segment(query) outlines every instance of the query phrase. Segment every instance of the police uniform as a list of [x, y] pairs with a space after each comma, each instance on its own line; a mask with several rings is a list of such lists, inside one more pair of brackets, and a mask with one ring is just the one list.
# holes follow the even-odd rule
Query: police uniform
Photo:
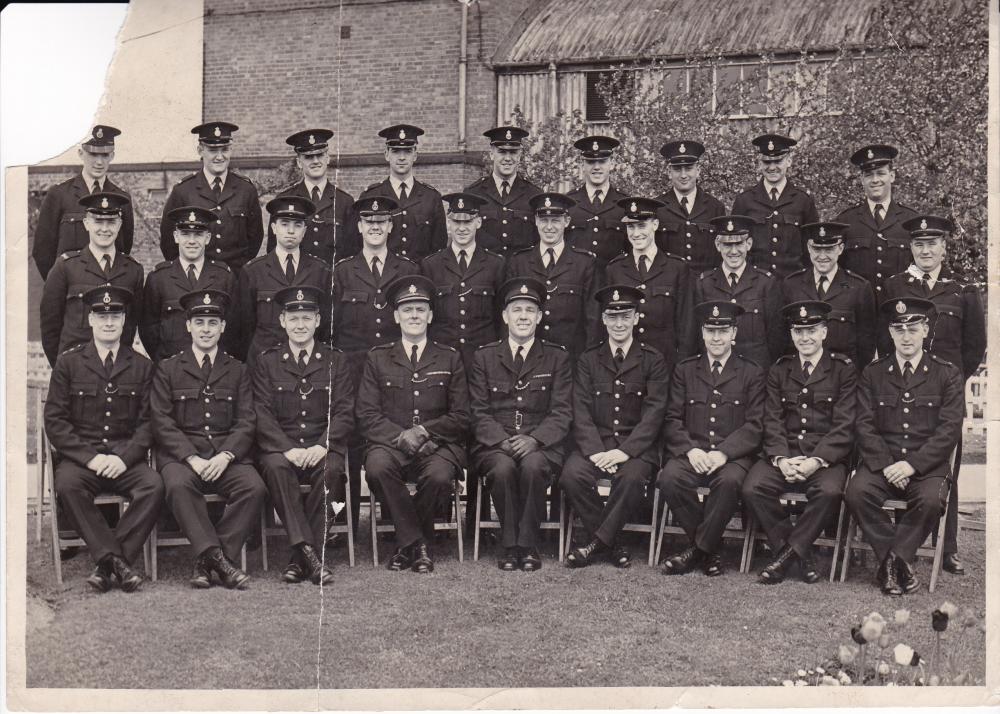
[[[504, 261], [501, 256], [483, 248], [477, 233], [472, 254], [465, 257], [467, 267], [463, 270], [459, 262], [463, 256], [455, 254], [459, 245], [454, 244], [423, 259], [420, 264], [420, 273], [431, 279], [435, 286], [434, 317], [429, 327], [429, 337], [435, 341], [458, 348], [467, 368], [471, 368], [473, 352], [481, 346], [496, 339], [498, 332], [498, 298], [504, 271]], [[473, 221], [484, 200], [473, 194], [455, 193], [444, 197], [450, 215], [467, 216]]]
[[[533, 336], [531, 346], [518, 360], [510, 339], [491, 343], [476, 351], [469, 377], [474, 443], [471, 456], [475, 473], [486, 478], [501, 524], [501, 544], [505, 549], [522, 548], [520, 568], [531, 571], [540, 567], [540, 561], [526, 566], [524, 558], [531, 555], [537, 561], [537, 543], [540, 525], [545, 513], [546, 490], [563, 464], [564, 444], [572, 419], [572, 368], [566, 349]], [[528, 300], [542, 306], [546, 295], [543, 283], [529, 279], [514, 279], [504, 284], [501, 291], [505, 305], [517, 300]], [[508, 440], [519, 434], [535, 439], [538, 448], [518, 458], [509, 450]], [[501, 560], [501, 569], [513, 570], [515, 564], [506, 555]]]
[[[695, 276], [719, 265], [720, 259], [714, 244], [715, 230], [710, 219], [727, 214], [724, 204], [701, 187], [697, 185], [693, 202], [688, 197], [688, 205], [683, 205], [673, 187], [655, 198], [664, 204], [658, 211], [659, 226], [656, 237], [656, 242], [659, 249], [683, 259]], [[698, 142], [690, 140], [667, 141], [659, 150], [669, 165], [678, 166], [698, 163], [706, 148]]]
[[[566, 347], [572, 356], [580, 354], [596, 333], [599, 320], [597, 306], [592, 297], [600, 279], [596, 270], [596, 257], [591, 253], [571, 245], [564, 241], [562, 252], [551, 269], [546, 266], [546, 245], [540, 242], [537, 246], [518, 251], [508, 261], [504, 279], [531, 277], [545, 284], [548, 296], [543, 310], [544, 315], [538, 334], [544, 339]], [[530, 204], [538, 215], [565, 215], [572, 200], [562, 194], [544, 193], [534, 197]]]
[[[63, 253], [52, 268], [44, 285], [40, 305], [40, 328], [42, 345], [50, 366], [54, 366], [58, 355], [70, 347], [91, 341], [92, 333], [88, 321], [90, 309], [83, 299], [87, 290], [102, 285], [112, 285], [128, 289], [133, 296], [139, 296], [143, 286], [143, 270], [140, 264], [128, 255], [116, 251], [107, 273], [87, 244], [84, 248]], [[87, 194], [79, 201], [84, 210], [99, 215], [120, 214], [128, 203], [127, 197], [110, 193]], [[121, 339], [124, 344], [131, 344], [141, 317], [141, 305], [136, 298], [127, 304], [125, 330]]]
[[[215, 214], [215, 222], [206, 254], [209, 258], [227, 263], [235, 272], [258, 254], [263, 238], [263, 225], [258, 192], [251, 181], [229, 168], [217, 197], [202, 168], [174, 186], [165, 204], [160, 226], [160, 247], [165, 260], [177, 258], [178, 250], [173, 238], [173, 224], [168, 217], [172, 210], [181, 206], [197, 206], [209, 209]], [[224, 122], [213, 122], [193, 128], [192, 133], [199, 134], [200, 143], [210, 145], [223, 145], [231, 142], [231, 133], [238, 127]]]
[[[124, 558], [126, 565], [141, 558], [143, 545], [156, 521], [163, 501], [164, 490], [160, 476], [147, 465], [147, 452], [152, 443], [148, 397], [153, 368], [152, 363], [121, 342], [104, 358], [111, 361], [110, 368], [102, 359], [93, 340], [74, 347], [60, 355], [52, 372], [44, 412], [45, 432], [55, 453], [54, 486], [61, 507], [68, 512], [104, 577], [97, 577], [92, 584], [102, 591], [110, 586], [113, 557]], [[132, 297], [127, 290], [114, 286], [90, 289], [84, 296], [86, 307], [96, 312], [121, 312]], [[125, 495], [130, 501], [113, 532], [93, 500], [96, 495], [108, 492]], [[86, 465], [101, 454], [118, 456], [128, 468], [115, 479], [103, 477]], [[120, 565], [117, 574], [124, 589], [135, 589], [139, 583], [136, 576], [121, 578]]]
[[[811, 195], [788, 180], [775, 202], [769, 194], [770, 189], [762, 178], [758, 183], [739, 194], [733, 203], [732, 214], [751, 216], [758, 223], [752, 228], [753, 244], [750, 251], [750, 262], [756, 266], [775, 274], [780, 278], [805, 266], [809, 261], [803, 243], [800, 231], [801, 225], [821, 220]], [[778, 159], [788, 153], [797, 142], [777, 135], [764, 135], [753, 140], [764, 159]]]
[[[174, 517], [191, 544], [193, 555], [202, 556], [212, 548], [220, 547], [229, 562], [236, 559], [252, 529], [259, 523], [260, 510], [266, 497], [266, 487], [250, 460], [256, 437], [256, 419], [254, 410], [252, 380], [244, 364], [219, 349], [207, 372], [190, 348], [158, 363], [150, 399], [157, 464], [166, 487], [166, 500]], [[215, 290], [201, 290], [185, 294], [181, 302], [189, 318], [204, 315], [220, 317], [225, 314], [228, 296]], [[201, 479], [186, 461], [191, 455], [208, 459], [226, 451], [232, 456], [231, 462], [218, 479], [210, 483]], [[202, 494], [215, 491], [227, 499], [223, 517], [213, 526]]]
[[[476, 239], [479, 244], [507, 259], [516, 252], [537, 244], [538, 238], [534, 221], [534, 212], [528, 203], [534, 195], [541, 193], [542, 189], [518, 174], [508, 180], [509, 185], [504, 188], [502, 178], [499, 187], [493, 172], [466, 187], [464, 192], [476, 195], [485, 200], [480, 212], [483, 218], [483, 225]], [[483, 133], [490, 141], [491, 145], [503, 149], [519, 149], [529, 133], [517, 127], [501, 126]]]
[[[803, 580], [814, 583], [820, 578], [812, 565], [811, 545], [839, 508], [854, 445], [854, 424], [856, 417], [857, 369], [850, 359], [829, 349], [824, 339], [821, 355], [804, 361], [799, 353], [782, 356], [770, 369], [767, 376], [763, 426], [764, 430], [763, 457], [752, 467], [743, 485], [743, 499], [766, 534], [776, 559], [760, 576], [764, 583], [780, 582], [788, 565], [797, 558], [802, 562]], [[809, 327], [834, 319], [830, 304], [818, 301], [802, 301], [790, 304], [782, 311], [790, 327]], [[802, 481], [788, 482], [778, 467], [778, 460], [796, 457], [817, 458], [821, 466]], [[779, 500], [781, 494], [789, 491], [804, 492], [809, 499], [794, 524]]]
[[[186, 315], [180, 304], [180, 298], [191, 290], [212, 289], [234, 295], [237, 289], [236, 277], [226, 263], [203, 257], [201, 269], [193, 283], [179, 257], [173, 260], [161, 262], [148, 275], [142, 293], [142, 320], [137, 329], [147, 354], [155, 361], [174, 355], [190, 346], [191, 337], [186, 328]], [[194, 207], [179, 207], [169, 216], [177, 228], [207, 230], [214, 217], [210, 210]], [[223, 346], [235, 346], [239, 323], [228, 314], [227, 323], [230, 329], [222, 335]]]
[[[916, 211], [898, 201], [892, 196], [887, 206], [883, 205], [881, 218], [877, 218], [867, 199], [844, 210], [836, 216], [835, 221], [849, 225], [845, 232], [845, 249], [840, 261], [841, 265], [869, 281], [879, 301], [886, 299], [881, 286], [889, 277], [905, 270], [913, 260], [909, 245], [909, 232], [902, 227], [904, 222], [918, 215]], [[863, 172], [891, 162], [899, 154], [895, 148], [887, 145], [873, 145], [860, 148], [851, 156], [850, 161]]]
[[[819, 294], [816, 270], [812, 267], [791, 273], [783, 279], [781, 286], [783, 304], [813, 300], [820, 300], [829, 304], [832, 310], [826, 321], [828, 333], [824, 343], [824, 349], [849, 357], [859, 371], [875, 356], [877, 317], [874, 294], [870, 284], [864, 278], [838, 265], [832, 279], [827, 278], [823, 292]], [[846, 224], [828, 223], [819, 223], [802, 226], [806, 240], [818, 245], [835, 245], [842, 240]], [[794, 347], [789, 344], [785, 351], [793, 353]]]
[[[301, 250], [301, 244], [298, 250], [298, 266], [294, 267], [292, 279], [288, 279], [288, 252], [281, 258], [276, 249], [247, 263], [240, 271], [239, 290], [236, 312], [241, 321], [240, 333], [241, 353], [246, 354], [249, 365], [264, 350], [287, 339], [278, 317], [282, 309], [274, 300], [275, 294], [283, 288], [307, 286], [318, 288], [324, 296], [320, 311], [320, 315], [329, 315], [331, 276], [330, 267], [320, 259]], [[274, 199], [266, 204], [273, 221], [283, 218], [303, 220], [313, 212], [314, 207], [310, 199], [295, 196]], [[316, 335], [321, 342], [329, 337], [329, 321], [322, 321]]]
[[[82, 173], [52, 187], [47, 192], [39, 210], [32, 248], [32, 256], [43, 279], [47, 277], [60, 254], [85, 248], [89, 243], [89, 236], [83, 224], [84, 212], [79, 203], [80, 199], [92, 193], [93, 185], [88, 186]], [[117, 251], [126, 254], [131, 252], [134, 235], [134, 216], [129, 193], [106, 176], [99, 182], [99, 192], [119, 193], [130, 200], [122, 207], [122, 224], [115, 244]], [[84, 150], [102, 153], [114, 152], [114, 137], [120, 134], [119, 130], [108, 126], [98, 125], [93, 128], [91, 137], [83, 143]]]
[[[566, 242], [596, 255], [598, 271], [602, 271], [610, 261], [628, 250], [629, 244], [625, 230], [621, 222], [624, 211], [618, 203], [625, 195], [609, 184], [598, 201], [596, 193], [591, 197], [589, 188], [586, 184], [566, 194], [577, 203], [569, 208], [571, 222], [566, 232]], [[579, 151], [583, 161], [609, 159], [620, 144], [615, 138], [599, 136], [585, 136], [574, 143], [574, 147]]]
[[[605, 271], [609, 284], [624, 284], [639, 288], [644, 294], [639, 306], [639, 321], [634, 336], [641, 342], [657, 349], [664, 357], [669, 370], [678, 361], [691, 353], [690, 337], [692, 333], [690, 323], [692, 289], [690, 272], [684, 261], [657, 248], [652, 260], [647, 267], [632, 250], [612, 260]], [[653, 219], [662, 205], [659, 201], [635, 197], [619, 200], [624, 215], [623, 220], [635, 221]], [[640, 267], [645, 267], [645, 274]]]
[[[627, 351], [618, 355], [610, 340], [588, 349], [578, 360], [573, 393], [572, 449], [558, 481], [592, 541], [587, 547], [575, 549], [570, 555], [570, 566], [588, 565], [591, 554], [605, 547], [613, 547], [622, 527], [642, 501], [644, 491], [660, 462], [660, 435], [667, 398], [669, 371], [663, 358], [658, 351], [635, 340], [634, 335]], [[617, 312], [636, 309], [644, 293], [631, 286], [609, 285], [594, 295], [604, 311]], [[597, 468], [590, 460], [591, 455], [615, 449], [623, 451], [629, 458], [620, 464], [613, 475]], [[604, 504], [597, 492], [597, 480], [611, 477], [613, 486]], [[619, 550], [614, 556], [615, 564], [623, 567], [629, 565], [630, 557]]]
[[[666, 561], [666, 573], [683, 573], [700, 560], [705, 560], [707, 575], [722, 574], [718, 554], [724, 530], [736, 509], [743, 481], [760, 447], [764, 412], [765, 375], [758, 365], [732, 350], [716, 377], [713, 373], [713, 359], [706, 354], [689, 358], [679, 363], [672, 375], [663, 433], [670, 458], [659, 474], [657, 484], [675, 518], [689, 537], [693, 547]], [[741, 305], [722, 301], [711, 301], [697, 305], [696, 310], [699, 325], [722, 327], [736, 325]], [[689, 461], [688, 452], [696, 448], [707, 452], [718, 451], [725, 455], [727, 462], [710, 474], [699, 474]], [[701, 504], [696, 489], [705, 485], [712, 490]], [[684, 562], [670, 563], [686, 557]]]
[[[887, 590], [886, 566], [896, 572], [913, 561], [916, 550], [939, 521], [952, 476], [950, 457], [960, 438], [965, 408], [962, 375], [956, 366], [924, 350], [916, 365], [900, 359], [894, 350], [864, 369], [858, 388], [858, 416], [856, 424], [861, 463], [848, 485], [845, 497], [849, 508], [878, 557], [883, 588]], [[934, 308], [927, 300], [911, 298], [885, 301], [881, 307], [884, 314], [893, 314], [892, 322], [924, 319]], [[916, 471], [903, 488], [890, 485], [883, 474], [885, 468], [899, 461], [907, 461]], [[895, 526], [881, 505], [889, 498], [905, 498], [908, 509], [898, 516]], [[907, 381], [902, 374], [908, 363], [913, 373]], [[915, 578], [910, 577], [911, 588], [899, 583], [907, 591], [915, 588]], [[903, 562], [892, 562], [891, 553]]]
[[[369, 486], [389, 508], [396, 532], [396, 541], [400, 548], [398, 556], [412, 546], [425, 545], [433, 539], [433, 518], [438, 505], [447, 498], [453, 481], [467, 465], [465, 446], [470, 424], [468, 387], [460, 354], [453, 348], [426, 340], [415, 364], [402, 339], [373, 348], [369, 353], [357, 393], [356, 412], [359, 429], [367, 441], [364, 463]], [[434, 285], [424, 276], [412, 275], [397, 279], [388, 289], [392, 304], [397, 307], [408, 301], [431, 302]], [[421, 452], [411, 453], [403, 449], [399, 441], [403, 434], [421, 432]], [[406, 486], [408, 480], [417, 482], [417, 494], [411, 498]], [[400, 562], [394, 557], [389, 566]]]

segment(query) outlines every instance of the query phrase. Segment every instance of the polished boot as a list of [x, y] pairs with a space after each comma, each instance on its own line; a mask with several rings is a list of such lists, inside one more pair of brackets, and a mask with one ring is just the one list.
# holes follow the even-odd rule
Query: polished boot
[[411, 566], [412, 572], [423, 573], [429, 573], [434, 571], [434, 565], [428, 545], [424, 541], [419, 541], [413, 547], [413, 562]]
[[890, 551], [883, 563], [879, 571], [880, 579], [880, 587], [883, 594], [895, 596], [900, 596], [904, 593], [898, 581], [897, 566], [897, 556]]
[[138, 589], [143, 580], [142, 576], [134, 572], [126, 561], [121, 556], [115, 555], [111, 555], [111, 562], [112, 570], [118, 582], [120, 587], [124, 592], [131, 593]]
[[231, 589], [245, 589], [250, 579], [248, 575], [232, 563], [225, 555], [220, 548], [216, 547], [209, 550], [208, 558], [208, 562], [210, 566], [219, 577], [225, 587]]
[[503, 553], [498, 559], [498, 568], [502, 571], [507, 572], [511, 572], [517, 569], [519, 558], [518, 548], [514, 547], [508, 547], [510, 548], [505, 548]]
[[199, 589], [206, 589], [211, 587], [212, 571], [207, 559], [207, 554], [202, 554], [196, 558], [190, 583], [192, 587]]
[[918, 589], [920, 585], [919, 580], [917, 579], [915, 571], [911, 565], [898, 556], [896, 556], [897, 575], [899, 584], [905, 594], [911, 593]]
[[522, 549], [522, 554], [519, 563], [520, 569], [525, 572], [533, 572], [541, 569], [542, 563], [540, 556], [537, 549], [532, 548], [530, 549]]
[[607, 550], [607, 546], [600, 540], [596, 539], [582, 547], [571, 550], [566, 559], [567, 563], [569, 567], [580, 568], [585, 567], [590, 565], [596, 555]]
[[310, 573], [309, 577], [314, 584], [330, 585], [334, 582], [334, 577], [331, 571], [319, 558], [313, 547], [307, 543], [303, 543], [298, 546], [301, 557], [304, 563], [308, 568]]
[[391, 571], [399, 571], [408, 570], [412, 563], [411, 548], [408, 546], [403, 548], [398, 548], [388, 563], [387, 568]]
[[820, 580], [820, 576], [817, 570], [813, 554], [809, 553], [808, 555], [800, 560], [800, 576], [802, 581], [808, 584], [814, 584]]
[[107, 555], [100, 560], [91, 575], [86, 578], [86, 582], [95, 590], [102, 593], [109, 591], [113, 587], [111, 556]]
[[690, 546], [682, 552], [667, 559], [664, 564], [662, 570], [663, 574], [668, 575], [684, 574], [690, 571], [696, 566], [701, 563], [706, 555], [705, 552], [694, 546]]
[[703, 571], [706, 576], [713, 577], [717, 577], [723, 575], [725, 571], [722, 565], [721, 555], [717, 553], [707, 553], [703, 563]]
[[949, 553], [944, 555], [942, 565], [942, 569], [954, 575], [964, 575], [965, 569], [957, 553]]
[[797, 559], [797, 554], [791, 547], [787, 545], [779, 551], [776, 558], [761, 571], [759, 575], [759, 582], [763, 584], [776, 584], [783, 581], [788, 567]]

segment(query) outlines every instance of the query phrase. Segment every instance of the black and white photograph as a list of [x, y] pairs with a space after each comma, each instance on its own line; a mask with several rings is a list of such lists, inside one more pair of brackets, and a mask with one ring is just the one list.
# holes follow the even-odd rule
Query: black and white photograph
[[[122, 4], [102, 96], [71, 143], [31, 166], [4, 164], [6, 706], [16, 710], [692, 708], [880, 705], [1000, 707], [998, 462], [989, 362], [998, 322], [988, 295], [1000, 267], [987, 218], [999, 210], [997, 0], [184, 0]], [[74, 73], [72, 43], [65, 43], [62, 72]], [[71, 100], [48, 95], [45, 112]]]

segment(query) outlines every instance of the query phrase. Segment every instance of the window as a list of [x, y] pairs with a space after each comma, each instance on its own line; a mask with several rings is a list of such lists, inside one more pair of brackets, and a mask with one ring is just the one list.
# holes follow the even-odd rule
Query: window
[[605, 122], [609, 121], [609, 109], [606, 101], [600, 90], [600, 86], [606, 86], [608, 76], [619, 83], [617, 90], [627, 92], [633, 89], [635, 85], [634, 72], [624, 72], [617, 75], [607, 72], [588, 72], [584, 74], [586, 79], [585, 88], [585, 121], [594, 123]]

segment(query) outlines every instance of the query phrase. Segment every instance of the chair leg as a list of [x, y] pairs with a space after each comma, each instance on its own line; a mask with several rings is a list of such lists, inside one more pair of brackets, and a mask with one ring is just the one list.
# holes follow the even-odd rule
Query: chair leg
[[566, 521], [567, 511], [566, 500], [564, 492], [560, 489], [559, 496], [560, 509], [559, 516], [558, 545], [558, 562], [563, 562], [565, 554], [567, 538], [566, 529]]
[[833, 583], [835, 580], [835, 575], [838, 563], [838, 559], [841, 553], [841, 546], [843, 531], [844, 521], [846, 510], [846, 504], [842, 498], [838, 516], [834, 547], [829, 578], [829, 582]]
[[57, 498], [53, 487], [51, 503], [52, 550], [57, 584], [63, 585], [62, 575], [59, 536], [59, 530], [57, 518], [58, 509]]
[[[39, 467], [38, 472], [37, 507], [35, 530], [35, 537], [36, 543], [40, 543], [42, 539], [42, 523], [46, 478], [46, 469], [47, 461], [43, 448], [48, 448], [44, 443], [44, 439], [40, 437], [38, 440], [39, 446], [38, 445], [37, 455]], [[40, 433], [42, 432], [41, 423], [40, 418], [37, 427]], [[36, 413], [41, 417], [41, 412], [40, 407]]]
[[372, 559], [374, 567], [378, 568], [379, 560], [378, 556], [377, 527], [377, 505], [374, 493], [371, 490], [369, 494], [370, 508], [370, 524], [372, 548]]
[[[461, 505], [461, 482], [457, 479], [454, 480], [454, 498], [455, 518], [458, 544], [459, 562], [464, 562], [464, 538], [463, 534], [464, 528], [464, 520]], [[466, 478], [469, 478], [467, 471]]]
[[849, 512], [847, 518], [847, 530], [840, 574], [840, 583], [845, 582], [851, 558], [853, 548], [854, 540], [856, 536], [857, 524]]
[[483, 490], [481, 477], [477, 477], [476, 492], [477, 496], [475, 510], [474, 539], [474, 548], [473, 557], [474, 561], [478, 561], [479, 557], [479, 549], [481, 525], [481, 506]]
[[247, 570], [247, 557], [246, 552], [247, 554], [246, 544], [244, 543], [241, 550], [241, 568], [246, 574]]
[[667, 524], [668, 508], [667, 504], [664, 502], [662, 509], [659, 528], [659, 533], [654, 558], [654, 565], [657, 565], [660, 561], [662, 553], [662, 547], [665, 534], [665, 528]]
[[266, 514], [268, 509], [271, 508], [270, 501], [267, 501], [261, 511], [260, 518], [261, 545], [262, 568], [266, 573], [268, 570], [267, 530], [266, 525]]
[[949, 493], [945, 500], [944, 510], [940, 519], [932, 534], [935, 538], [934, 543], [934, 555], [931, 574], [928, 587], [929, 593], [933, 593], [935, 589], [943, 561], [944, 536], [942, 531], [947, 517], [948, 506], [952, 496], [950, 488]]
[[650, 526], [651, 530], [649, 540], [648, 556], [647, 561], [648, 566], [653, 567], [655, 564], [655, 560], [657, 540], [657, 514], [660, 495], [659, 488], [654, 489], [652, 514]]
[[742, 573], [747, 573], [751, 570], [752, 561], [757, 535], [757, 525], [752, 517], [748, 517], [744, 528], [745, 534], [743, 548], [743, 554], [740, 571]]
[[352, 494], [350, 484], [350, 477], [346, 471], [344, 475], [346, 484], [345, 489], [345, 500], [348, 545], [349, 567], [353, 568], [355, 565], [354, 540], [354, 528], [352, 508]]
[[158, 539], [158, 526], [155, 522], [150, 533], [149, 540], [151, 568], [150, 571], [151, 580], [155, 582], [158, 576], [157, 569]]
[[568, 555], [572, 547], [573, 521], [574, 520], [571, 506], [566, 506], [566, 517], [567, 521], [566, 532], [564, 557]]

